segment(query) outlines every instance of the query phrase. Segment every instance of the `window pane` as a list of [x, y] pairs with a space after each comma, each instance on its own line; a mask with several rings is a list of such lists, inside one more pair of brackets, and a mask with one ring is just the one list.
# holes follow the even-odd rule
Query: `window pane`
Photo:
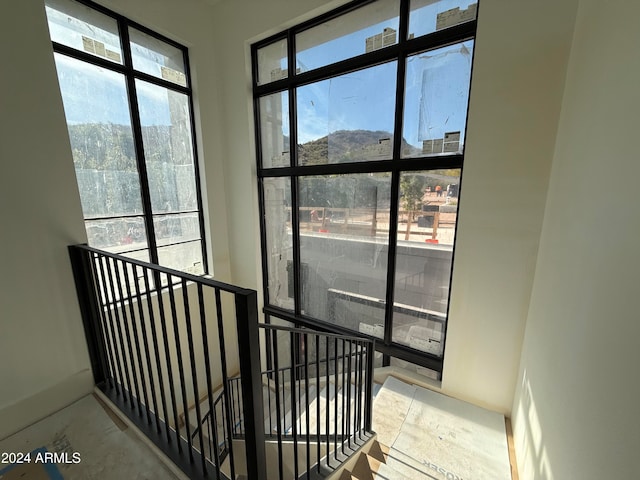
[[260, 98], [260, 109], [259, 113], [260, 117], [260, 130], [263, 168], [267, 168], [285, 166], [290, 166], [290, 148], [289, 125], [289, 107], [288, 92], [281, 92]]
[[[121, 255], [133, 259], [145, 262], [150, 262], [149, 249], [141, 250], [127, 252], [122, 252]], [[141, 279], [145, 278], [144, 277], [139, 267], [136, 272], [138, 273], [137, 278]], [[144, 290], [144, 287], [141, 288]], [[142, 287], [142, 282], [141, 285]]]
[[289, 178], [265, 178], [263, 181], [264, 199], [265, 223], [266, 251], [268, 286], [268, 304], [292, 310], [294, 294], [293, 280], [291, 224], [291, 182]]
[[99, 220], [86, 220], [85, 224], [88, 240], [90, 246], [106, 250], [115, 253], [119, 253], [143, 250], [147, 248], [147, 239], [145, 226], [143, 217], [126, 217], [124, 218], [118, 218]]
[[183, 94], [138, 80], [136, 84], [144, 148], [153, 213], [161, 213], [193, 211], [198, 209], [191, 130], [191, 123], [188, 97]]
[[477, 15], [477, 0], [411, 0], [411, 7], [409, 23], [409, 38], [417, 37], [454, 26], [463, 23], [475, 20]]
[[394, 310], [393, 319], [393, 341], [439, 356], [443, 354], [444, 336], [448, 299], [460, 180], [460, 169], [402, 173], [400, 184], [400, 193], [397, 255], [396, 260]]
[[[102, 257], [101, 260], [96, 262], [96, 267], [98, 290], [102, 301], [110, 303], [129, 297], [126, 287], [128, 280], [131, 296], [136, 295], [136, 285], [140, 293], [144, 293], [146, 290], [144, 275], [142, 268], [127, 264], [119, 260], [116, 261], [108, 257]], [[139, 251], [118, 253], [131, 259], [149, 262], [149, 254], [148, 250], [141, 250]], [[148, 274], [148, 284], [152, 286], [154, 281], [150, 271]], [[106, 285], [103, 281], [103, 274], [105, 278], [110, 278]], [[116, 285], [121, 285], [123, 297], [120, 294], [120, 288]]]
[[200, 226], [198, 213], [194, 213], [171, 215], [154, 216], [154, 226], [157, 245], [162, 246], [200, 239]]
[[297, 71], [307, 71], [376, 50], [397, 43], [397, 35], [399, 23], [399, 0], [380, 0], [304, 31], [296, 35], [296, 65]]
[[404, 158], [422, 156], [461, 153], [464, 147], [467, 110], [469, 95], [473, 40], [407, 57], [405, 101], [403, 128], [403, 138], [409, 143], [402, 146], [402, 154]]
[[69, 0], [46, 0], [46, 11], [51, 38], [53, 41], [120, 64], [124, 63], [116, 20], [78, 2]]
[[390, 362], [390, 366], [394, 367], [398, 367], [419, 374], [437, 381], [441, 380], [441, 373], [437, 371], [418, 365], [393, 357], [391, 357]]
[[391, 159], [392, 151], [395, 104], [396, 62], [391, 62], [297, 88], [298, 158], [300, 165], [369, 161]]
[[200, 241], [191, 242], [162, 247], [158, 248], [159, 264], [166, 267], [171, 268], [198, 275], [204, 273], [204, 268], [202, 258], [202, 247]]
[[174, 83], [183, 86], [187, 86], [185, 64], [183, 52], [179, 49], [161, 40], [133, 28], [129, 28], [130, 41], [133, 67], [137, 70]]
[[299, 204], [302, 292], [302, 310], [307, 315], [358, 331], [378, 336], [382, 319], [385, 301], [387, 266], [390, 193], [390, 173], [370, 174], [338, 175], [329, 177], [304, 177], [299, 179]]
[[287, 49], [287, 39], [282, 39], [257, 50], [257, 58], [258, 64], [257, 81], [258, 85], [269, 83], [283, 78], [287, 78], [288, 74]]
[[108, 217], [142, 213], [141, 197], [125, 81], [123, 75], [55, 53], [55, 58], [78, 184], [85, 218]]

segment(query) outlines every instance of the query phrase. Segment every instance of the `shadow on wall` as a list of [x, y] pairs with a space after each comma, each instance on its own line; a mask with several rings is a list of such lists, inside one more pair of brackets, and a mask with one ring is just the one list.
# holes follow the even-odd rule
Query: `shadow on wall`
[[514, 415], [514, 426], [518, 426], [517, 451], [525, 457], [518, 460], [521, 478], [530, 478], [538, 480], [554, 480], [550, 460], [543, 442], [543, 434], [530, 380], [525, 369], [523, 376], [521, 394]]

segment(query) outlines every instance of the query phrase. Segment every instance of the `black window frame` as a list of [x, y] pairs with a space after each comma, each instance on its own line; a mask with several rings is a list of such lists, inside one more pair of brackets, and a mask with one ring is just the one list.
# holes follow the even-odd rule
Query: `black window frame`
[[[193, 241], [177, 242], [158, 247], [155, 231], [154, 220], [156, 216], [196, 213], [196, 210], [153, 214], [145, 156], [141, 123], [137, 97], [136, 79], [183, 94], [187, 97], [188, 101], [195, 181], [196, 197], [202, 260], [202, 275], [209, 275], [209, 269], [201, 183], [201, 177], [196, 135], [196, 127], [193, 103], [193, 94], [188, 51], [187, 47], [153, 30], [90, 0], [71, 0], [112, 18], [116, 21], [123, 58], [122, 65], [52, 40], [53, 52], [99, 67], [122, 74], [125, 79], [127, 91], [127, 99], [131, 117], [131, 123], [136, 160], [141, 192], [142, 214], [135, 216], [144, 218], [148, 248], [123, 251], [124, 255], [148, 249], [150, 262], [159, 265], [158, 249]], [[156, 76], [134, 69], [129, 34], [130, 27], [179, 50], [183, 54], [184, 63], [185, 87]], [[118, 218], [125, 218], [129, 215], [93, 217], [88, 220], [106, 220]]]
[[[450, 303], [448, 300], [444, 333], [445, 346], [441, 357], [392, 342], [397, 241], [393, 236], [398, 230], [398, 214], [400, 177], [403, 172], [451, 169], [461, 169], [460, 192], [462, 191], [462, 179], [464, 152], [442, 156], [425, 156], [406, 158], [401, 157], [406, 60], [410, 55], [440, 48], [476, 38], [477, 19], [414, 38], [408, 38], [410, 0], [400, 0], [398, 40], [396, 44], [304, 72], [296, 72], [295, 38], [297, 34], [376, 1], [372, 0], [355, 0], [322, 15], [285, 30], [253, 44], [251, 50], [253, 98], [261, 236], [263, 287], [265, 305], [263, 309], [268, 323], [271, 316], [290, 322], [299, 327], [310, 327], [323, 331], [353, 335], [354, 331], [301, 313], [302, 293], [301, 288], [303, 271], [300, 254], [300, 230], [298, 194], [298, 178], [305, 176], [387, 172], [391, 174], [391, 199], [385, 307], [385, 328], [383, 340], [358, 332], [356, 333], [375, 341], [376, 350], [383, 354], [383, 366], [388, 366], [392, 357], [433, 370], [441, 377], [445, 353]], [[396, 93], [392, 156], [391, 160], [377, 160], [369, 162], [299, 165], [297, 155], [297, 133], [296, 88], [391, 61], [397, 61]], [[291, 181], [291, 208], [294, 290], [294, 312], [269, 304], [266, 228], [264, 197], [264, 179], [280, 177], [287, 178]], [[291, 161], [290, 166], [264, 167], [262, 163], [260, 128], [260, 98], [273, 93], [288, 92], [289, 118], [289, 136]], [[287, 40], [288, 76], [265, 84], [258, 84], [258, 50], [280, 40]], [[449, 285], [452, 281], [456, 242], [454, 240]], [[464, 124], [468, 124], [468, 105]], [[472, 61], [470, 84], [474, 73]]]

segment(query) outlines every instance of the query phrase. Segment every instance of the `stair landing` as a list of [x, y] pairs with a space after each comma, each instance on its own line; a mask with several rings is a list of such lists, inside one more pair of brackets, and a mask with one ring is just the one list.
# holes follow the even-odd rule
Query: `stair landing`
[[512, 480], [504, 416], [415, 385], [411, 385], [389, 376], [375, 398], [373, 412], [373, 429], [377, 434], [377, 438], [385, 452], [384, 463], [375, 458], [367, 461], [377, 473], [353, 475], [356, 479], [423, 480], [473, 479], [478, 480]]

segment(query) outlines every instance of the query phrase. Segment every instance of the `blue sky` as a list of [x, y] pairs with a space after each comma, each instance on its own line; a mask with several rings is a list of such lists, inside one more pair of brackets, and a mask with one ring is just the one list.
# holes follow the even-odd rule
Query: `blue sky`
[[[393, 131], [397, 62], [392, 62], [302, 87], [297, 90], [298, 126], [298, 142], [303, 143], [325, 136], [337, 130], [359, 129]], [[460, 131], [464, 139], [473, 43], [467, 42], [412, 56], [407, 61], [403, 137], [414, 146], [421, 147], [422, 140], [440, 138], [447, 132]], [[305, 33], [304, 44], [314, 45], [296, 54], [297, 67], [304, 71], [364, 53], [365, 39], [382, 32], [386, 28], [399, 29], [397, 16], [348, 35], [317, 45], [313, 43], [313, 34]], [[466, 8], [477, 0], [443, 0], [439, 2], [413, 0], [410, 18], [410, 32], [421, 35], [435, 31], [437, 14], [454, 7]], [[283, 95], [283, 109], [288, 108], [287, 95]], [[288, 125], [283, 125], [283, 135], [289, 135]]]
[[[55, 53], [57, 70], [68, 124], [89, 123], [110, 123], [124, 125], [131, 125], [129, 108], [127, 100], [126, 87], [124, 76], [118, 73]], [[142, 125], [170, 125], [169, 106], [166, 89], [137, 80], [136, 85], [139, 101]]]
[[[359, 129], [393, 131], [397, 62], [392, 62], [303, 87], [297, 89], [298, 123], [298, 139], [301, 144], [338, 130]], [[409, 57], [407, 62], [405, 107], [403, 135], [408, 142], [419, 147], [422, 140], [443, 137], [445, 132], [460, 131], [464, 133], [467, 107], [473, 42], [468, 42]], [[288, 136], [288, 128], [283, 133]]]
[[[302, 87], [297, 90], [298, 142], [303, 143], [325, 136], [337, 130], [372, 130], [393, 131], [395, 97], [396, 61]], [[407, 62], [406, 89], [403, 136], [411, 144], [420, 148], [423, 139], [442, 138], [445, 132], [460, 131], [464, 134], [473, 42], [466, 42], [410, 57]], [[124, 78], [119, 74], [56, 54], [56, 60], [68, 123], [109, 123], [131, 125]], [[307, 31], [299, 43], [313, 45], [297, 54], [297, 66], [306, 70], [364, 53], [365, 39], [382, 32], [384, 28], [398, 29], [397, 17], [376, 24], [354, 33], [319, 44], [317, 32]], [[466, 8], [472, 0], [443, 0], [435, 3], [429, 0], [413, 0], [409, 31], [419, 35], [434, 31], [437, 13], [455, 7]], [[170, 121], [166, 90], [141, 82], [136, 83], [141, 106], [143, 125], [168, 125]], [[54, 28], [58, 41], [66, 35], [74, 46], [81, 48], [78, 31]], [[384, 0], [375, 5], [381, 18], [388, 18], [387, 11], [395, 8], [396, 1]], [[162, 57], [155, 56], [151, 61], [156, 70]], [[113, 42], [109, 33], [102, 32], [101, 40]], [[283, 95], [283, 112], [288, 110], [288, 99]], [[289, 135], [288, 125], [282, 125], [283, 135]], [[79, 22], [73, 29], [83, 29], [83, 23]]]

